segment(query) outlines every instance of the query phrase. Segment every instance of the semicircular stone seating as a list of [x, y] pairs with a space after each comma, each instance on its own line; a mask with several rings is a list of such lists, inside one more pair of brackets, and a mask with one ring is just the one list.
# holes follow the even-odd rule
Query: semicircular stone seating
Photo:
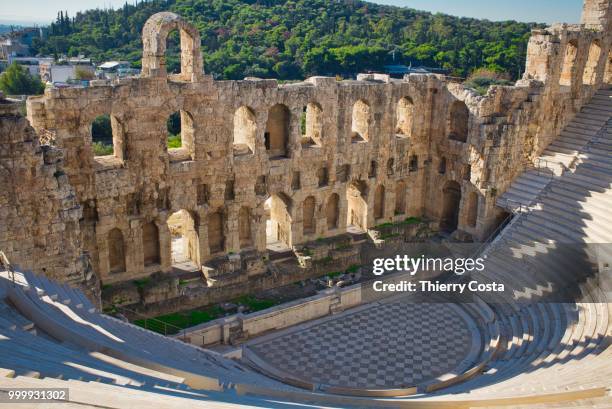
[[[527, 200], [522, 209], [485, 250], [487, 269], [472, 277], [481, 282], [503, 282], [508, 289], [502, 294], [448, 307], [447, 313], [459, 315], [469, 330], [472, 348], [450, 369], [414, 384], [394, 384], [392, 388], [354, 388], [313, 382], [283, 371], [276, 372], [248, 349], [243, 362], [171, 338], [165, 337], [99, 313], [80, 291], [26, 271], [0, 273], [0, 388], [19, 387], [70, 388], [70, 402], [87, 406], [103, 402], [106, 407], [213, 407], [231, 404], [271, 407], [297, 402], [335, 407], [393, 406], [412, 407], [612, 407], [609, 391], [612, 381], [612, 359], [610, 313], [611, 306], [595, 275], [595, 257], [609, 259], [610, 247], [598, 243], [612, 243], [609, 204], [612, 200], [612, 90], [601, 90], [544, 154], [557, 169], [529, 169], [499, 199], [499, 205], [509, 207], [517, 197]], [[601, 121], [599, 128], [581, 127], [585, 119]], [[385, 308], [384, 301], [372, 308]]]

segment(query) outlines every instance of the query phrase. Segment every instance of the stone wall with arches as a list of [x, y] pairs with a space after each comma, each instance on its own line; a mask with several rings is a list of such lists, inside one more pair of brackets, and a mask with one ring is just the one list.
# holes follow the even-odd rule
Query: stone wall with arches
[[[28, 119], [39, 135], [54, 134], [54, 143], [64, 154], [63, 168], [84, 214], [79, 226], [83, 249], [91, 255], [91, 264], [103, 283], [129, 280], [172, 269], [170, 215], [184, 209], [193, 219], [189, 235], [196, 242], [197, 264], [205, 265], [230, 256], [243, 259], [242, 267], [261, 271], [261, 259], [268, 257], [270, 236], [288, 247], [298, 247], [312, 240], [345, 234], [351, 226], [364, 230], [382, 223], [402, 221], [409, 217], [425, 217], [447, 226], [449, 215], [456, 215], [450, 226], [466, 238], [483, 240], [499, 219], [495, 199], [609, 77], [610, 34], [606, 31], [565, 25], [534, 31], [529, 46], [525, 75], [513, 86], [492, 86], [485, 96], [434, 74], [410, 75], [398, 80], [379, 74], [359, 74], [356, 80], [341, 81], [331, 77], [312, 77], [297, 83], [279, 84], [276, 80], [251, 78], [240, 81], [216, 81], [204, 74], [197, 30], [174, 13], [160, 13], [152, 16], [143, 29], [143, 70], [140, 78], [125, 78], [112, 83], [94, 82], [90, 88], [49, 88], [43, 96], [28, 99]], [[94, 156], [91, 126], [98, 115], [112, 116], [114, 153], [105, 157]], [[179, 30], [182, 51], [180, 75], [165, 72], [165, 41], [172, 30]], [[181, 147], [168, 149], [167, 118], [179, 111]]]

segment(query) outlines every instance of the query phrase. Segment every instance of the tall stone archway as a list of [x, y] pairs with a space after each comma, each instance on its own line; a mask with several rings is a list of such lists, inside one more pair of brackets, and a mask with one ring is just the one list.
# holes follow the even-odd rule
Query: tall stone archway
[[159, 232], [158, 228], [154, 222], [145, 223], [142, 229], [142, 234], [143, 256], [145, 266], [151, 265], [160, 264], [160, 253]]
[[306, 235], [315, 233], [316, 229], [315, 210], [316, 204], [314, 196], [308, 196], [303, 203], [303, 234]]
[[144, 25], [142, 33], [143, 48], [142, 69], [141, 76], [146, 77], [161, 77], [168, 76], [165, 57], [168, 35], [174, 30], [178, 30], [180, 38], [181, 59], [181, 69], [179, 74], [173, 75], [169, 78], [176, 80], [195, 82], [203, 76], [203, 62], [200, 49], [201, 43], [199, 32], [196, 27], [188, 23], [177, 14], [170, 12], [160, 12], [151, 16]]
[[107, 241], [108, 250], [109, 268], [110, 273], [121, 273], [126, 271], [125, 246], [123, 235], [120, 229], [115, 228], [109, 231]]
[[326, 211], [327, 229], [332, 230], [338, 228], [339, 220], [339, 194], [334, 193], [328, 198], [326, 206]]
[[448, 181], [445, 185], [442, 191], [442, 210], [440, 224], [440, 228], [444, 231], [451, 233], [457, 229], [459, 220], [459, 214], [461, 199], [461, 186], [456, 181]]

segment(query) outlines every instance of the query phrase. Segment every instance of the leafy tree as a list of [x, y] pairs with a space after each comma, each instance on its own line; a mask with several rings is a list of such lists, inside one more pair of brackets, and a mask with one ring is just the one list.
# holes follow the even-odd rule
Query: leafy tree
[[[130, 61], [133, 67], [140, 67], [142, 43], [140, 36], [146, 19], [156, 12], [168, 10], [178, 13], [197, 27], [201, 33], [205, 70], [220, 79], [240, 79], [246, 76], [274, 77], [285, 80], [299, 79], [309, 75], [342, 75], [346, 77], [368, 70], [382, 70], [385, 64], [406, 64], [442, 67], [461, 77], [467, 77], [474, 69], [483, 68], [511, 73], [512, 80], [518, 78], [523, 70], [527, 43], [531, 29], [542, 25], [508, 21], [500, 22], [463, 18], [353, 0], [151, 0], [125, 5], [117, 10], [107, 9], [88, 10], [70, 18], [66, 12], [59, 12], [45, 39], [35, 41], [32, 46], [34, 52], [44, 54], [84, 54], [99, 62], [112, 59]], [[171, 33], [167, 46], [167, 65], [169, 73], [180, 70], [178, 37]]]
[[13, 62], [4, 73], [0, 74], [0, 90], [9, 95], [32, 95], [43, 94], [45, 86], [38, 77], [31, 76], [27, 70], [27, 69], [14, 62]]

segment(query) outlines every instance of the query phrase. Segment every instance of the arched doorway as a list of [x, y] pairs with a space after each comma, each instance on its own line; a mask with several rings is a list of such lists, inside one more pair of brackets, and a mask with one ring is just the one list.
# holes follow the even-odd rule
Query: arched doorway
[[220, 210], [213, 213], [209, 214], [208, 219], [208, 236], [209, 250], [211, 254], [219, 253], [224, 251], [225, 246], [224, 225], [224, 221], [223, 214]]
[[198, 226], [197, 215], [195, 218], [188, 210], [179, 210], [171, 215], [167, 221], [168, 226], [171, 236], [171, 254], [172, 264], [183, 264], [187, 263], [192, 264], [197, 268], [200, 262]]
[[316, 229], [315, 210], [316, 204], [314, 196], [308, 196], [303, 203], [303, 235], [307, 235], [315, 233]]
[[291, 199], [283, 193], [279, 193], [273, 195], [267, 199], [264, 205], [268, 217], [266, 223], [266, 241], [268, 249], [275, 251], [284, 251], [290, 249], [292, 244], [291, 226], [292, 222], [291, 213]]
[[328, 198], [326, 207], [326, 211], [327, 227], [328, 230], [332, 230], [338, 228], [339, 212], [339, 198], [338, 194], [334, 193]]
[[459, 213], [461, 198], [461, 188], [458, 182], [450, 181], [445, 184], [442, 193], [442, 211], [440, 225], [440, 230], [450, 233], [454, 232], [457, 229], [459, 217]]
[[468, 198], [467, 225], [471, 227], [476, 227], [477, 222], [478, 210], [478, 194], [475, 192], [471, 192], [468, 197]]
[[120, 273], [126, 271], [125, 252], [125, 246], [122, 231], [114, 227], [108, 234], [108, 239], [107, 243], [108, 247], [109, 269], [110, 273]]
[[158, 228], [154, 222], [149, 222], [144, 225], [142, 231], [142, 238], [144, 265], [146, 266], [158, 264], [160, 263], [160, 255], [159, 232]]

